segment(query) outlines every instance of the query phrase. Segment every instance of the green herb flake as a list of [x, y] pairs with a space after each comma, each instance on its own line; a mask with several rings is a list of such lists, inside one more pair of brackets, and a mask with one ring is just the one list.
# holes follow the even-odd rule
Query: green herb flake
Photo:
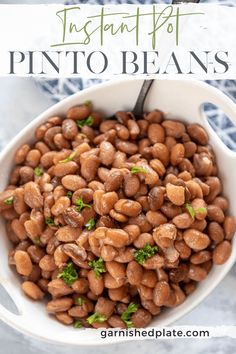
[[80, 196], [80, 198], [76, 199], [75, 203], [77, 207], [77, 211], [80, 212], [83, 208], [87, 207], [88, 208], [92, 208], [92, 206], [83, 202], [83, 200]]
[[68, 191], [67, 194], [67, 196], [70, 200], [72, 198], [73, 192], [72, 191]]
[[204, 207], [200, 207], [196, 209], [195, 208], [195, 213], [199, 212], [200, 213], [204, 213], [208, 210]]
[[148, 173], [148, 171], [144, 168], [140, 166], [133, 166], [131, 169], [131, 174], [144, 173]]
[[195, 217], [195, 212], [191, 204], [187, 203], [185, 204], [184, 205], [184, 206], [187, 210], [192, 218], [194, 219]]
[[77, 299], [76, 297], [75, 304], [81, 306], [86, 302], [84, 298], [80, 297], [78, 297]]
[[14, 196], [10, 197], [4, 200], [4, 204], [8, 205], [12, 205], [13, 204], [13, 200], [14, 198], [12, 197]]
[[54, 220], [51, 218], [49, 217], [45, 219], [45, 224], [49, 226], [55, 226]]
[[95, 227], [96, 223], [95, 219], [91, 218], [92, 219], [89, 219], [87, 223], [85, 225], [87, 230], [90, 231]]
[[76, 320], [74, 323], [74, 328], [82, 328], [82, 324], [80, 320]]
[[57, 277], [60, 278], [62, 278], [66, 284], [70, 286], [71, 285], [78, 279], [78, 274], [75, 268], [73, 263], [71, 262], [69, 262], [64, 268], [61, 272], [60, 271]]
[[77, 154], [76, 150], [75, 152], [74, 150], [68, 157], [64, 159], [59, 161], [59, 163], [65, 163], [69, 162], [73, 160]]
[[85, 126], [92, 126], [94, 122], [94, 120], [92, 116], [89, 116], [89, 117], [83, 120], [77, 120], [76, 123], [79, 128], [81, 128]]
[[87, 320], [87, 321], [90, 325], [96, 322], [98, 323], [102, 323], [107, 320], [106, 316], [103, 315], [97, 312], [95, 312], [95, 313], [88, 317]]
[[138, 307], [139, 306], [134, 303], [130, 303], [126, 311], [123, 312], [121, 316], [122, 321], [126, 324], [127, 328], [132, 328], [133, 326], [133, 324], [131, 320], [130, 319], [132, 314], [136, 312], [138, 308]]
[[86, 100], [84, 103], [84, 105], [88, 106], [92, 106], [92, 101], [90, 100]]
[[104, 262], [102, 258], [101, 257], [97, 260], [89, 261], [88, 265], [93, 269], [95, 273], [97, 278], [99, 278], [102, 273], [106, 272], [106, 270], [104, 266]]
[[35, 176], [39, 177], [43, 174], [43, 170], [39, 167], [36, 167], [34, 170], [34, 172]]
[[32, 240], [35, 245], [40, 245], [41, 243], [41, 241], [39, 237], [36, 237], [33, 239]]
[[158, 251], [158, 247], [157, 246], [153, 246], [153, 248], [150, 244], [146, 243], [144, 247], [141, 249], [139, 249], [134, 252], [134, 256], [137, 262], [141, 264], [144, 264], [147, 259], [155, 255]]

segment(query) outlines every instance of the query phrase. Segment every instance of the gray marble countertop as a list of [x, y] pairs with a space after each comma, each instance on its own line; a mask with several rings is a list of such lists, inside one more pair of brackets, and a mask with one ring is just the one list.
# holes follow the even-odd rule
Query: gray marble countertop
[[[22, 353], [33, 354], [46, 353], [50, 354], [55, 353], [82, 354], [107, 354], [111, 352], [118, 354], [125, 354], [130, 352], [131, 350], [137, 353], [170, 353], [180, 354], [188, 348], [191, 348], [191, 354], [199, 354], [204, 352], [208, 354], [230, 354], [235, 352], [235, 340], [228, 338], [217, 338], [204, 340], [194, 339], [161, 340], [139, 341], [109, 346], [97, 347], [68, 347], [53, 345], [41, 342], [18, 333], [6, 325], [0, 322], [0, 353], [5, 354]], [[37, 87], [32, 79], [24, 78], [0, 78], [0, 148], [2, 148], [16, 133], [41, 112], [52, 104], [49, 98]], [[235, 314], [236, 310], [236, 266], [235, 266], [228, 275], [208, 298], [200, 305], [190, 313], [175, 324], [181, 325], [232, 325], [236, 324]], [[34, 321], [38, 320], [34, 317]]]

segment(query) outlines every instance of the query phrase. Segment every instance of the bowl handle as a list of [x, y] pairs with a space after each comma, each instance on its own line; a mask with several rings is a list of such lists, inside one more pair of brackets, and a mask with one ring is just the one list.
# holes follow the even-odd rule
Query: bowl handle
[[[216, 133], [212, 128], [207, 119], [201, 106], [205, 103], [210, 103], [221, 109], [230, 120], [236, 125], [236, 105], [233, 100], [221, 91], [213, 86], [207, 85], [207, 90], [203, 90], [199, 85], [198, 91], [197, 89], [197, 94], [193, 99], [194, 102], [198, 108], [200, 117], [204, 120], [205, 126], [208, 131], [211, 130], [216, 136]], [[232, 156], [236, 158], [236, 152], [229, 150]], [[217, 136], [221, 143], [225, 146], [218, 136]]]

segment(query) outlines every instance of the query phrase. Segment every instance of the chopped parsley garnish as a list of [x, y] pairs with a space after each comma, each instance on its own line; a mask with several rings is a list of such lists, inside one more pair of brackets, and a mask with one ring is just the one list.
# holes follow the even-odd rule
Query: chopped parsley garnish
[[87, 230], [90, 231], [95, 227], [96, 223], [95, 219], [91, 218], [92, 219], [89, 219], [87, 223], [85, 225]]
[[86, 302], [84, 298], [80, 297], [79, 297], [75, 299], [75, 304], [81, 306]]
[[78, 279], [78, 274], [75, 268], [73, 263], [71, 262], [69, 262], [64, 268], [61, 272], [60, 271], [57, 277], [60, 278], [62, 278], [66, 284], [70, 286], [71, 285]]
[[83, 202], [83, 200], [80, 196], [80, 198], [76, 199], [75, 203], [77, 207], [77, 210], [79, 213], [82, 209], [86, 207], [91, 208], [92, 206]]
[[88, 317], [87, 320], [87, 321], [90, 325], [94, 323], [95, 322], [102, 323], [107, 320], [106, 316], [98, 313], [99, 312], [95, 312], [95, 313]]
[[84, 105], [89, 106], [93, 105], [92, 104], [92, 101], [90, 100], [86, 100], [84, 103]]
[[76, 320], [74, 323], [74, 327], [77, 328], [82, 328], [82, 324], [80, 320]]
[[77, 120], [76, 123], [79, 128], [81, 128], [85, 126], [92, 126], [94, 122], [94, 120], [92, 116], [89, 116], [89, 117], [83, 120]]
[[131, 169], [131, 174], [142, 173], [148, 173], [148, 172], [145, 168], [138, 166], [133, 166]]
[[68, 191], [67, 194], [67, 196], [70, 200], [72, 198], [73, 192], [72, 191]]
[[147, 243], [142, 249], [139, 249], [134, 252], [134, 256], [137, 262], [141, 264], [145, 263], [145, 261], [149, 258], [153, 256], [157, 253], [158, 249], [157, 245], [152, 247], [150, 244]]
[[55, 226], [54, 220], [51, 218], [49, 217], [45, 219], [45, 221], [46, 225], [51, 226]]
[[184, 206], [187, 210], [192, 218], [194, 219], [196, 215], [197, 212], [203, 213], [206, 212], [206, 208], [202, 207], [200, 207], [196, 209], [193, 208], [191, 204], [187, 203], [185, 204], [184, 205]]
[[34, 170], [34, 172], [35, 176], [39, 177], [43, 174], [43, 170], [39, 167], [36, 167]]
[[127, 328], [132, 328], [133, 326], [133, 324], [131, 320], [130, 319], [132, 314], [136, 312], [138, 308], [138, 307], [139, 306], [134, 303], [130, 303], [126, 311], [123, 312], [121, 316], [122, 321], [127, 325]]
[[104, 262], [102, 258], [101, 257], [97, 260], [89, 261], [88, 264], [94, 271], [95, 273], [97, 278], [99, 278], [102, 273], [106, 272], [104, 265]]
[[8, 205], [12, 205], [13, 204], [13, 200], [14, 198], [12, 197], [14, 196], [10, 197], [4, 200], [4, 204]]
[[59, 163], [65, 163], [69, 162], [73, 160], [77, 153], [76, 151], [73, 151], [68, 157], [64, 159], [59, 161]]
[[32, 239], [32, 240], [35, 245], [40, 245], [41, 243], [41, 241], [39, 237], [36, 237]]

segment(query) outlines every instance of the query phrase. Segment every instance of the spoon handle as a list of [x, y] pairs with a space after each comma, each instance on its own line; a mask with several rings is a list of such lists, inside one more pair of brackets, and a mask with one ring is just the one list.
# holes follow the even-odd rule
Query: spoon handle
[[[142, 117], [143, 113], [143, 109], [145, 100], [151, 87], [153, 83], [154, 79], [149, 79], [151, 80], [145, 79], [147, 80], [144, 80], [142, 87], [138, 96], [137, 100], [133, 109], [133, 113], [136, 118]], [[172, 0], [172, 4], [187, 3], [198, 3], [201, 1], [199, 0]]]
[[151, 80], [146, 79], [144, 81], [140, 91], [136, 102], [132, 112], [136, 118], [141, 117], [143, 113], [143, 108], [146, 97], [153, 83], [154, 79], [149, 79]]

